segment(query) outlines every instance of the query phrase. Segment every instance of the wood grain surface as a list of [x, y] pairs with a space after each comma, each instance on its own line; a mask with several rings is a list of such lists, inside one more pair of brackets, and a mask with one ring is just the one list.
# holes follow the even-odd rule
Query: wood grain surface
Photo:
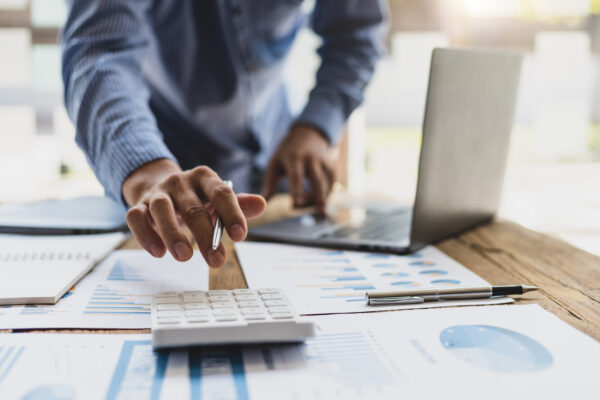
[[[436, 247], [492, 284], [502, 284], [523, 283], [537, 286], [542, 289], [516, 298], [515, 304], [537, 303], [571, 325], [600, 341], [600, 258], [577, 248], [559, 239], [529, 230], [515, 223], [507, 221], [495, 221], [439, 243]], [[210, 289], [247, 288], [244, 277], [230, 240], [224, 236], [228, 259], [223, 267], [210, 270]], [[291, 211], [289, 199], [283, 195], [270, 202], [267, 212], [259, 219], [251, 222], [251, 226], [298, 213]], [[149, 330], [69, 330], [37, 330], [38, 332], [87, 333], [149, 333]], [[135, 239], [130, 239], [122, 248], [140, 248]], [[510, 304], [496, 307], [512, 307]]]

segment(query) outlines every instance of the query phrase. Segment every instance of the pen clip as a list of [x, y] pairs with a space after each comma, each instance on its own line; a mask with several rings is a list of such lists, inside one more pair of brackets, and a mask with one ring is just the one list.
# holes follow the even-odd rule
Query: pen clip
[[425, 302], [422, 297], [414, 296], [400, 296], [398, 297], [379, 297], [367, 298], [367, 305], [392, 305], [413, 304], [417, 304]]

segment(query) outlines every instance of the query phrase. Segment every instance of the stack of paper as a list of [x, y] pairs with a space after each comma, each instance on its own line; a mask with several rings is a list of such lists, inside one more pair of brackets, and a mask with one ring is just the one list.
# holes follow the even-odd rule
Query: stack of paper
[[0, 235], [0, 304], [54, 304], [78, 281], [112, 250], [123, 242], [127, 236], [123, 233], [111, 233], [107, 234], [66, 236], [36, 236], [14, 235]]
[[199, 253], [195, 253], [191, 260], [184, 263], [177, 262], [169, 254], [158, 260], [142, 250], [120, 250], [113, 253], [96, 267], [93, 271], [74, 287], [55, 305], [40, 305], [16, 306], [0, 308], [0, 329], [71, 328], [98, 328], [135, 329], [150, 328], [150, 306], [152, 294], [163, 291], [208, 290], [208, 267]]

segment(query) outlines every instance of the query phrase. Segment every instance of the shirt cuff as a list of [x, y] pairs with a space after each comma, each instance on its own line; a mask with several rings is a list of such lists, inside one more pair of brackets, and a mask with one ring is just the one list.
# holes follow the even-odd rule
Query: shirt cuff
[[310, 96], [307, 104], [302, 112], [296, 120], [296, 123], [303, 123], [313, 126], [324, 134], [329, 141], [331, 145], [335, 145], [339, 139], [346, 122], [347, 116], [344, 114], [343, 107], [340, 100], [336, 94], [318, 91], [313, 91]]
[[148, 163], [160, 159], [170, 159], [177, 162], [160, 135], [144, 133], [140, 131], [133, 133], [121, 134], [119, 138], [111, 140], [103, 151], [98, 163], [97, 177], [105, 189], [106, 195], [128, 207], [122, 195], [122, 187], [123, 183], [127, 177], [136, 170]]

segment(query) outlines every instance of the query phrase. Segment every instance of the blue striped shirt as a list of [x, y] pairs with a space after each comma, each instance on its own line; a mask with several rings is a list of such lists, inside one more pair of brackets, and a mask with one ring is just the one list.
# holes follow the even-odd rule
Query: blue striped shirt
[[364, 89], [372, 75], [375, 62], [381, 50], [382, 28], [386, 12], [384, 0], [317, 0], [309, 21], [312, 28], [323, 40], [318, 52], [321, 59], [314, 88], [305, 107], [298, 116], [291, 113], [282, 72], [283, 62], [299, 30], [306, 22], [298, 0], [70, 0], [68, 19], [61, 37], [65, 105], [76, 127], [76, 141], [84, 152], [96, 175], [110, 197], [120, 200], [122, 182], [136, 169], [153, 160], [167, 158], [176, 161], [184, 169], [206, 164], [222, 176], [233, 180], [237, 191], [248, 191], [253, 170], [264, 170], [273, 152], [295, 121], [313, 125], [335, 144], [348, 116], [362, 102]]

